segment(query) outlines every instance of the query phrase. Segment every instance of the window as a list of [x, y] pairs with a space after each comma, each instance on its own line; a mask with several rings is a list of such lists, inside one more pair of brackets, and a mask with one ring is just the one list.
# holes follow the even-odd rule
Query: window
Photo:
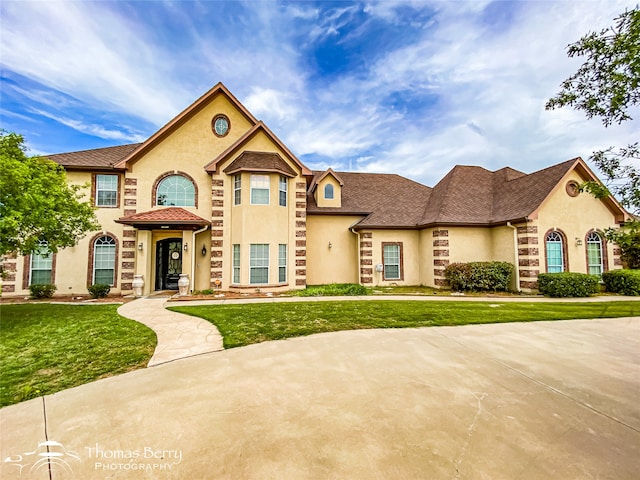
[[284, 283], [287, 281], [287, 277], [286, 273], [287, 269], [287, 244], [279, 244], [278, 269], [279, 267], [278, 274], [278, 283]]
[[251, 205], [269, 205], [270, 179], [268, 175], [251, 175]]
[[170, 175], [160, 181], [157, 187], [156, 205], [161, 206], [195, 206], [195, 186], [191, 180], [181, 175]]
[[269, 277], [269, 244], [250, 244], [250, 284], [267, 284]]
[[564, 252], [564, 242], [563, 237], [558, 231], [552, 231], [547, 234], [545, 241], [546, 245], [547, 271], [549, 273], [557, 273], [565, 271]]
[[334, 197], [334, 188], [332, 184], [327, 184], [324, 189], [324, 198], [327, 199], [333, 199]]
[[101, 207], [117, 207], [118, 185], [118, 175], [104, 175], [98, 174], [96, 177], [96, 189], [95, 196], [96, 206]]
[[383, 251], [383, 280], [401, 280], [403, 275], [402, 268], [402, 243], [382, 243]]
[[279, 205], [282, 206], [287, 206], [287, 192], [288, 186], [287, 177], [281, 176], [280, 175], [279, 182]]
[[53, 255], [49, 250], [46, 242], [40, 242], [39, 248], [30, 255], [30, 285], [43, 284], [52, 284], [52, 275]]
[[599, 234], [595, 232], [592, 232], [588, 234], [586, 241], [587, 251], [588, 273], [594, 275], [602, 275], [604, 269], [603, 256], [603, 245], [602, 240]]
[[240, 174], [233, 176], [234, 180], [234, 205], [240, 205], [241, 203], [241, 176]]
[[97, 238], [94, 242], [93, 269], [93, 284], [101, 284], [114, 285], [115, 281], [116, 244], [115, 239], [106, 235]]
[[233, 257], [232, 262], [233, 274], [233, 278], [232, 282], [235, 284], [240, 284], [240, 244], [234, 244], [233, 246]]

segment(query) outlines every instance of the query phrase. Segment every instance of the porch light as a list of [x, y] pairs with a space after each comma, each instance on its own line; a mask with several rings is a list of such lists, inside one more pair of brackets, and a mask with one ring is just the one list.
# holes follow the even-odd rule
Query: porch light
[[576, 237], [575, 240], [575, 245], [578, 246], [582, 246], [583, 242], [581, 238]]
[[143, 249], [143, 244], [141, 241], [138, 245], [138, 247], [137, 247], [139, 251], [142, 251]]
[[183, 249], [185, 250], [183, 251], [187, 251], [188, 249], [188, 243], [185, 242], [184, 245]]
[[202, 256], [205, 256], [207, 252], [206, 246], [203, 244], [201, 251]]
[[329, 250], [330, 249], [332, 248], [332, 244], [331, 241], [329, 241], [328, 246]]

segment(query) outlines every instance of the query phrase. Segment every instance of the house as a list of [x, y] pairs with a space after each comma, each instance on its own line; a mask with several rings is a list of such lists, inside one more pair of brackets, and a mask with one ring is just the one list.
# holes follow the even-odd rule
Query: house
[[584, 181], [598, 179], [580, 157], [528, 174], [507, 167], [493, 172], [477, 166], [455, 166], [433, 189], [398, 175], [309, 170], [265, 124], [254, 117], [225, 86], [219, 83], [143, 143], [52, 155], [48, 157], [65, 168], [70, 183], [87, 185], [102, 230], [90, 233], [75, 246], [50, 255], [44, 249], [29, 256], [2, 259], [9, 275], [3, 282], [3, 294], [27, 295], [30, 283], [56, 283], [59, 293], [85, 293], [93, 283], [111, 283], [113, 293], [131, 294], [134, 275], [144, 280], [144, 293], [177, 288], [179, 274], [187, 274], [190, 290], [204, 290], [220, 285], [224, 291], [279, 291], [335, 282], [356, 282], [365, 285], [445, 285], [444, 270], [449, 263], [493, 260], [510, 262], [517, 266], [513, 288], [535, 291], [538, 273], [566, 271], [598, 273], [621, 266], [619, 248], [606, 242], [601, 232], [626, 220], [629, 214], [611, 197], [600, 201], [576, 188]]

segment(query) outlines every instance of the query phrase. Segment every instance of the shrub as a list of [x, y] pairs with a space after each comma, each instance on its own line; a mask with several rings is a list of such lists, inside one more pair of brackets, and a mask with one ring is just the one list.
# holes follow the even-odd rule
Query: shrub
[[561, 273], [543, 273], [538, 275], [539, 292], [543, 294], [552, 297], [588, 297], [600, 291], [599, 276], [580, 273], [563, 272]]
[[624, 295], [635, 296], [640, 295], [640, 270], [628, 270], [614, 270], [603, 273], [602, 279], [608, 292], [619, 293]]
[[307, 287], [306, 289], [296, 292], [297, 297], [298, 296], [360, 296], [369, 294], [369, 290], [365, 287], [361, 285], [348, 283], [349, 284], [333, 284], [314, 286]]
[[30, 294], [30, 298], [36, 299], [51, 298], [57, 289], [56, 285], [50, 284], [34, 284], [29, 286]]
[[513, 264], [506, 262], [472, 262], [468, 263], [455, 263], [448, 265], [445, 269], [445, 277], [452, 289], [460, 291], [470, 290], [473, 291], [508, 291], [513, 273], [514, 269]]
[[96, 299], [105, 297], [109, 294], [110, 290], [110, 286], [106, 284], [95, 284], [88, 287], [88, 290], [92, 298]]

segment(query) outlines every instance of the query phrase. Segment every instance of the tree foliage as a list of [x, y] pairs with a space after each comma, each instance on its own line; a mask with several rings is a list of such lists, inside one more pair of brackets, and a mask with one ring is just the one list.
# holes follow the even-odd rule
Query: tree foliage
[[18, 134], [1, 131], [0, 136], [0, 254], [12, 252], [27, 254], [38, 249], [40, 242], [45, 241], [50, 251], [55, 252], [62, 248], [75, 245], [87, 232], [99, 228], [93, 208], [88, 201], [83, 201], [82, 185], [68, 185], [64, 169], [48, 159], [36, 156], [27, 156], [23, 137]]

